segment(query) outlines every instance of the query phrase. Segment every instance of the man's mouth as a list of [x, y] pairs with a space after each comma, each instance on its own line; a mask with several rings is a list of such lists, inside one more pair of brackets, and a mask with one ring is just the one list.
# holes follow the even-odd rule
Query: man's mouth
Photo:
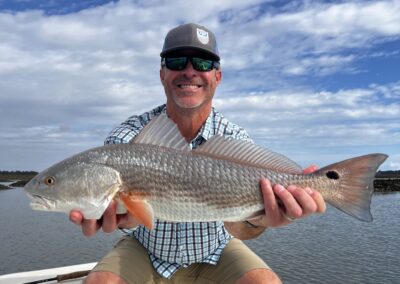
[[191, 90], [197, 89], [201, 87], [201, 85], [193, 84], [178, 84], [177, 86], [181, 89], [193, 89]]

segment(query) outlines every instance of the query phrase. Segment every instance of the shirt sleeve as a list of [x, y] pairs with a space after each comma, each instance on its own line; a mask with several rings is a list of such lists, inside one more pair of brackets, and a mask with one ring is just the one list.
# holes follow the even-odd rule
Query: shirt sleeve
[[163, 112], [165, 112], [166, 108], [165, 104], [157, 107], [148, 112], [146, 112], [140, 115], [134, 115], [130, 117], [124, 122], [119, 126], [113, 129], [109, 134], [105, 140], [104, 144], [114, 144], [129, 143], [142, 129], [154, 116], [158, 115]]
[[242, 140], [247, 141], [253, 143], [254, 143], [250, 136], [245, 129], [238, 126], [237, 127], [237, 131], [234, 131], [232, 137], [233, 138], [238, 140]]
[[128, 120], [124, 122], [119, 126], [113, 129], [109, 134], [105, 140], [104, 144], [114, 144], [129, 143], [140, 131], [143, 127], [140, 120], [138, 116], [133, 116], [128, 119]]

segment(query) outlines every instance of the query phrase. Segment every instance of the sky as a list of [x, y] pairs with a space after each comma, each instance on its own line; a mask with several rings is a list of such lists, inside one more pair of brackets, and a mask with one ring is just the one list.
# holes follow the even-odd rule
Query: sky
[[215, 94], [214, 105], [227, 118], [245, 128], [256, 143], [287, 156], [305, 167], [312, 164], [322, 166], [355, 156], [378, 152], [390, 155], [380, 170], [400, 170], [400, 1], [304, 1], [212, 0], [193, 1], [181, 0], [122, 0], [118, 1], [98, 0], [0, 0], [0, 170], [42, 170], [59, 161], [81, 151], [101, 145], [110, 131], [130, 116], [143, 113], [165, 102], [165, 96], [159, 79], [160, 53], [166, 33], [179, 24], [193, 22], [206, 26], [215, 33], [220, 51], [223, 79]]

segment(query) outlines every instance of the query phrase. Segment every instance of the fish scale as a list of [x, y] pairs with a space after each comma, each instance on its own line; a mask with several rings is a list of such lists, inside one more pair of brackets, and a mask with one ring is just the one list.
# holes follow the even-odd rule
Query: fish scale
[[[228, 162], [190, 154], [178, 155], [177, 151], [165, 149], [157, 155], [151, 154], [156, 151], [155, 146], [147, 145], [136, 145], [135, 150], [131, 152], [130, 159], [141, 162], [137, 163], [130, 163], [129, 167], [124, 169], [121, 175], [124, 182], [124, 191], [134, 192], [139, 195], [147, 195], [148, 201], [151, 205], [156, 216], [162, 216], [168, 219], [174, 218], [176, 221], [209, 221], [208, 211], [225, 219], [236, 215], [236, 211], [253, 213], [252, 206], [261, 209], [263, 205], [258, 183], [262, 170], [233, 164]], [[193, 220], [192, 216], [188, 217], [186, 207], [193, 207], [201, 209], [193, 212], [197, 219]], [[230, 173], [226, 174], [225, 169], [230, 167]], [[181, 210], [175, 209], [182, 206], [186, 208]], [[232, 208], [232, 204], [240, 205]], [[118, 164], [112, 166], [118, 169]]]

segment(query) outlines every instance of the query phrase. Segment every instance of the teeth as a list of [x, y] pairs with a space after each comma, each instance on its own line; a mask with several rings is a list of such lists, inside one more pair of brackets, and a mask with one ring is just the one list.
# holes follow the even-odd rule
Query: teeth
[[181, 85], [177, 85], [181, 88], [188, 88], [193, 89], [201, 87], [199, 85], [189, 84], [179, 84]]

